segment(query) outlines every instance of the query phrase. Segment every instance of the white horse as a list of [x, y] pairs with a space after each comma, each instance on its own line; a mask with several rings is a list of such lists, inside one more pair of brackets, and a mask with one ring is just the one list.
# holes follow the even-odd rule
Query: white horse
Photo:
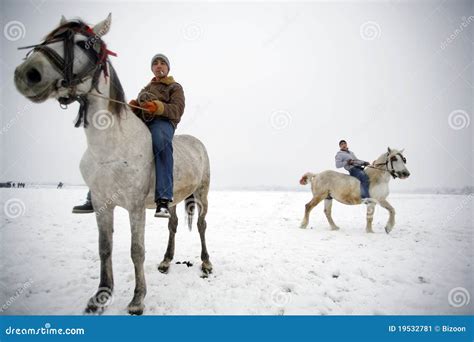
[[[310, 182], [313, 198], [305, 206], [305, 213], [300, 227], [305, 229], [308, 225], [310, 212], [316, 205], [324, 199], [325, 203], [324, 212], [330, 225], [332, 230], [338, 230], [339, 228], [334, 222], [331, 215], [332, 201], [334, 199], [344, 204], [349, 205], [361, 204], [362, 202], [360, 191], [360, 182], [357, 178], [334, 171], [328, 170], [317, 174], [307, 173], [300, 179], [300, 184], [304, 185]], [[393, 229], [395, 222], [395, 210], [386, 199], [389, 194], [389, 189], [388, 184], [391, 177], [396, 178], [404, 179], [409, 177], [410, 173], [406, 167], [406, 160], [401, 151], [388, 148], [388, 152], [381, 155], [372, 165], [367, 167], [365, 171], [369, 177], [370, 181], [369, 193], [371, 197], [367, 202], [367, 222], [366, 229], [367, 233], [373, 233], [372, 226], [373, 217], [376, 204], [379, 204], [389, 212], [389, 219], [385, 227], [387, 235]]]
[[[81, 173], [91, 192], [99, 231], [100, 281], [98, 292], [88, 301], [86, 312], [102, 312], [108, 303], [114, 287], [112, 264], [113, 213], [116, 206], [124, 207], [129, 213], [131, 230], [131, 255], [135, 270], [135, 288], [133, 298], [128, 306], [129, 314], [142, 314], [144, 309], [143, 301], [146, 294], [144, 267], [145, 252], [144, 243], [145, 208], [155, 208], [154, 199], [155, 173], [150, 131], [143, 122], [124, 105], [124, 94], [119, 80], [108, 58], [109, 51], [101, 38], [108, 32], [111, 24], [111, 14], [107, 18], [93, 27], [88, 26], [80, 20], [68, 21], [62, 16], [60, 26], [47, 35], [43, 43], [26, 48], [33, 48], [25, 60], [15, 71], [15, 84], [21, 93], [33, 102], [42, 102], [49, 98], [56, 98], [63, 106], [78, 100], [80, 108], [76, 127], [83, 123], [87, 141], [87, 147], [80, 164]], [[178, 222], [175, 205], [184, 200], [188, 201], [190, 227], [194, 206], [199, 208], [198, 228], [201, 240], [202, 269], [206, 274], [212, 271], [205, 240], [207, 202], [210, 180], [210, 167], [206, 147], [197, 139], [188, 135], [176, 135], [173, 140], [174, 154], [174, 198], [170, 210], [168, 247], [163, 260], [158, 267], [161, 272], [167, 272], [174, 255], [175, 235]]]

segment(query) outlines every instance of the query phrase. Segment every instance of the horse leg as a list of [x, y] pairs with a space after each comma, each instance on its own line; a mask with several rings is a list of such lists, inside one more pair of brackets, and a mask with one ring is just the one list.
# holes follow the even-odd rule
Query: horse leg
[[301, 224], [300, 228], [307, 228], [307, 227], [309, 220], [309, 215], [311, 211], [324, 197], [324, 195], [317, 195], [313, 197], [312, 200], [305, 205], [305, 214]]
[[199, 213], [198, 220], [197, 224], [201, 242], [201, 251], [202, 269], [203, 273], [207, 275], [212, 272], [213, 266], [209, 259], [209, 255], [207, 249], [205, 237], [205, 232], [207, 227], [207, 223], [205, 219], [208, 209], [208, 202], [207, 195], [208, 197], [209, 186], [205, 186], [195, 192], [195, 195], [197, 200]]
[[[102, 313], [110, 302], [112, 298], [114, 284], [113, 277], [112, 257], [113, 237], [113, 208], [104, 207], [107, 208], [101, 212], [96, 212], [96, 220], [98, 225], [99, 235], [99, 252], [101, 265], [100, 268], [100, 282], [99, 287], [95, 295], [90, 298], [85, 310], [88, 313], [93, 313], [97, 312]], [[95, 203], [94, 207], [99, 208], [99, 206]]]
[[175, 235], [177, 231], [178, 222], [178, 218], [176, 212], [176, 205], [169, 208], [171, 216], [168, 223], [169, 235], [168, 245], [163, 261], [159, 264], [158, 269], [161, 273], [167, 273], [170, 267], [170, 263], [174, 257], [175, 245]]
[[133, 299], [128, 306], [128, 312], [133, 315], [140, 315], [143, 313], [144, 307], [143, 301], [146, 294], [146, 284], [144, 271], [145, 249], [144, 239], [145, 229], [145, 219], [146, 217], [145, 208], [134, 208], [129, 214], [131, 229], [131, 257], [134, 264], [135, 274], [135, 287]]
[[390, 233], [394, 226], [395, 222], [395, 211], [394, 209], [387, 200], [383, 199], [385, 200], [380, 200], [379, 202], [381, 206], [389, 211], [389, 219], [385, 227], [385, 230], [387, 234]]
[[367, 205], [367, 213], [366, 217], [367, 219], [366, 232], [369, 233], [374, 233], [372, 227], [373, 218], [375, 210], [376, 203], [374, 202], [369, 202]]
[[339, 228], [334, 222], [331, 215], [332, 211], [332, 204], [333, 200], [329, 198], [326, 198], [324, 202], [325, 206], [324, 208], [324, 212], [331, 227], [331, 230], [339, 230]]

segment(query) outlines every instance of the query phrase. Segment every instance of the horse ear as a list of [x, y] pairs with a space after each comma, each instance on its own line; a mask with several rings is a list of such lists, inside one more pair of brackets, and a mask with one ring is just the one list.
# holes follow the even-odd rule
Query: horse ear
[[390, 148], [391, 147], [386, 148], [388, 149], [388, 153], [390, 154], [392, 152]]
[[400, 153], [403, 154], [404, 150], [404, 148], [400, 150]]
[[95, 25], [92, 29], [94, 33], [100, 37], [108, 33], [109, 30], [111, 25], [111, 14], [110, 12], [106, 19], [102, 21]]
[[67, 20], [64, 15], [62, 15], [60, 20], [60, 24], [59, 25], [61, 26], [67, 23]]

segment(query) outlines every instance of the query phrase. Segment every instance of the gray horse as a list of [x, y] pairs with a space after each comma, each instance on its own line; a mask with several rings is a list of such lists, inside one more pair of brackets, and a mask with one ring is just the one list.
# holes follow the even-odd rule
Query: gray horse
[[[99, 232], [99, 250], [101, 263], [99, 289], [87, 304], [86, 312], [102, 312], [109, 302], [114, 286], [112, 265], [113, 227], [114, 207], [119, 206], [129, 211], [131, 231], [131, 255], [135, 270], [135, 285], [134, 296], [128, 306], [129, 314], [143, 314], [146, 291], [144, 269], [145, 249], [144, 244], [145, 208], [155, 208], [154, 199], [155, 172], [150, 132], [144, 123], [122, 104], [125, 100], [120, 82], [108, 58], [109, 52], [101, 38], [110, 30], [111, 16], [91, 28], [81, 21], [68, 21], [62, 16], [59, 27], [52, 31], [42, 43], [28, 48], [34, 48], [26, 59], [15, 71], [15, 84], [20, 93], [34, 102], [42, 102], [49, 98], [56, 98], [62, 106], [76, 101], [81, 103], [76, 127], [83, 124], [87, 140], [87, 148], [80, 163], [80, 169], [85, 182], [91, 190]], [[173, 140], [174, 154], [174, 199], [170, 207], [171, 217], [168, 224], [169, 238], [167, 249], [163, 260], [157, 268], [162, 272], [167, 272], [174, 254], [177, 225], [176, 205], [185, 199], [188, 209], [188, 223], [191, 228], [193, 209], [198, 206], [198, 227], [202, 247], [201, 256], [203, 273], [210, 273], [212, 268], [205, 242], [206, 219], [210, 174], [209, 158], [205, 146], [197, 139], [188, 135], [176, 135]]]

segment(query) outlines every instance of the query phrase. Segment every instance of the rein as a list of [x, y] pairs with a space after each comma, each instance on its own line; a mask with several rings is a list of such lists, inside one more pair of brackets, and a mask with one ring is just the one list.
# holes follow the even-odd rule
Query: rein
[[130, 107], [139, 109], [147, 111], [146, 110], [148, 109], [138, 106], [132, 105], [128, 103], [121, 101], [116, 100], [109, 97], [104, 96], [102, 95], [91, 93], [87, 94], [90, 95], [101, 98], [106, 99], [112, 102], [123, 104], [124, 104]]

